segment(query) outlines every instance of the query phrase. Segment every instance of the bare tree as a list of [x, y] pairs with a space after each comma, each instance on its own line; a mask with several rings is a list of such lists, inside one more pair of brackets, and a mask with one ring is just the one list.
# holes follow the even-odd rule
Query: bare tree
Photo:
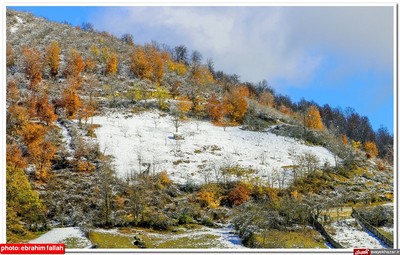
[[127, 137], [127, 133], [129, 130], [129, 126], [126, 124], [122, 125], [121, 124], [120, 130], [123, 134], [125, 138]]

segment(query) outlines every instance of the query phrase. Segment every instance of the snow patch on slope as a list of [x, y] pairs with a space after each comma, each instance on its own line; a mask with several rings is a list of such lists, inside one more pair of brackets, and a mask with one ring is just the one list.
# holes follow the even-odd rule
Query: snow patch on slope
[[77, 227], [67, 227], [65, 228], [54, 228], [36, 239], [29, 241], [29, 243], [64, 243], [69, 239], [70, 239], [74, 238], [76, 243], [78, 247], [75, 248], [91, 248], [92, 244], [91, 244], [90, 240], [87, 239], [82, 231]]
[[347, 219], [332, 223], [331, 226], [336, 230], [336, 234], [332, 236], [334, 240], [338, 242], [345, 248], [363, 248], [378, 249], [387, 248], [382, 244], [375, 238], [366, 232], [362, 230], [362, 228], [357, 222], [354, 218], [352, 219]]
[[21, 18], [17, 16], [15, 16], [16, 20], [17, 20], [17, 24], [14, 26], [10, 28], [10, 32], [12, 33], [16, 33], [18, 30], [20, 24], [23, 24], [23, 22], [22, 18]]
[[92, 119], [94, 123], [102, 126], [95, 130], [102, 151], [113, 156], [116, 170], [119, 176], [124, 177], [135, 172], [143, 171], [148, 169], [155, 172], [166, 170], [174, 181], [181, 183], [192, 181], [196, 183], [202, 183], [207, 180], [212, 181], [219, 177], [218, 168], [226, 166], [239, 165], [243, 167], [257, 170], [257, 174], [274, 183], [274, 175], [284, 173], [282, 167], [293, 165], [294, 156], [308, 152], [314, 154], [319, 160], [321, 165], [325, 163], [333, 165], [335, 161], [333, 155], [327, 149], [317, 146], [309, 146], [293, 139], [265, 132], [244, 131], [237, 127], [222, 128], [205, 121], [189, 121], [182, 123], [178, 130], [185, 140], [174, 140], [175, 129], [172, 122], [172, 117], [168, 115], [163, 115], [156, 111], [132, 115], [125, 117], [120, 113], [113, 113], [106, 116], [97, 116]]

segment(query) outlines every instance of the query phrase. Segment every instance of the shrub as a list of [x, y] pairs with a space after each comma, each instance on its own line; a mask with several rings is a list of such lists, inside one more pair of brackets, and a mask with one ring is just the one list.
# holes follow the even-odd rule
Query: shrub
[[230, 202], [232, 204], [236, 206], [240, 205], [249, 200], [251, 192], [251, 191], [247, 185], [243, 183], [237, 183], [234, 188], [230, 191], [228, 195], [228, 199]]

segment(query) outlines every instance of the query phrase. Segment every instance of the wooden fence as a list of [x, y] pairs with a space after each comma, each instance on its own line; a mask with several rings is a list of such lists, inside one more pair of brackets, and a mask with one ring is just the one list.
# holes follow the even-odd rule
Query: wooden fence
[[315, 229], [321, 233], [324, 237], [328, 243], [332, 245], [332, 247], [337, 248], [342, 248], [344, 247], [337, 242], [330, 236], [322, 225], [322, 224], [317, 221], [312, 215], [311, 217], [311, 221]]
[[362, 226], [373, 234], [380, 240], [384, 243], [391, 248], [393, 248], [393, 241], [386, 237], [377, 229], [368, 222], [354, 209], [353, 209], [352, 213], [352, 217], [353, 217], [359, 221]]

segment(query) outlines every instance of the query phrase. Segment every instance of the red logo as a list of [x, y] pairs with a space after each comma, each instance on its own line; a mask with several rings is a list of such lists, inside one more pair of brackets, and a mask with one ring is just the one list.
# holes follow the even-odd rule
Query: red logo
[[353, 255], [370, 255], [370, 249], [354, 249]]

